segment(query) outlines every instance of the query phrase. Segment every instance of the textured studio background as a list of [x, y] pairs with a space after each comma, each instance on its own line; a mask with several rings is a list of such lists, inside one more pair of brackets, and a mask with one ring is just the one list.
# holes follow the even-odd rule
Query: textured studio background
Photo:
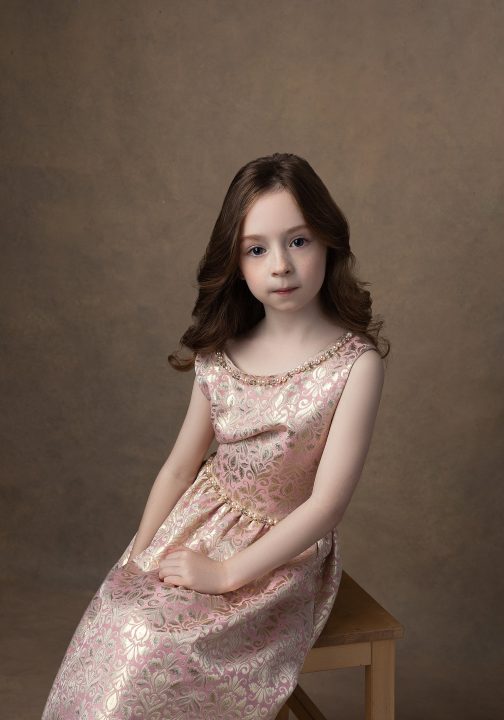
[[[498, 272], [503, 256], [504, 2], [485, 0], [328, 1], [324, 0], [45, 1], [9, 0], [1, 3], [2, 115], [1, 391], [2, 401], [2, 577], [30, 585], [35, 606], [42, 587], [93, 593], [136, 531], [152, 483], [171, 448], [187, 408], [193, 375], [174, 372], [165, 361], [189, 323], [196, 292], [196, 270], [232, 176], [248, 160], [277, 151], [298, 153], [312, 163], [351, 222], [351, 244], [392, 347], [376, 431], [361, 482], [341, 526], [344, 568], [407, 627], [397, 649], [397, 710], [399, 720], [496, 720], [503, 708], [499, 624], [502, 619], [502, 399], [502, 282]], [[329, 719], [362, 718], [363, 675], [345, 670], [324, 687], [325, 673], [302, 681], [316, 690]]]

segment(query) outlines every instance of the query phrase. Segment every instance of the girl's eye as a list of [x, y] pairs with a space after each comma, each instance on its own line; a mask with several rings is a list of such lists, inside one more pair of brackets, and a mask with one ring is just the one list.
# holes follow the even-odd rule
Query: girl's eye
[[260, 254], [263, 254], [260, 252], [253, 252], [256, 251], [261, 251], [264, 249], [259, 246], [252, 246], [247, 252], [248, 255], [252, 255], [257, 256]]
[[292, 243], [297, 243], [297, 241], [301, 241], [300, 243], [295, 245], [295, 247], [303, 247], [308, 241], [307, 239], [301, 236], [299, 237], [297, 237], [292, 240]]

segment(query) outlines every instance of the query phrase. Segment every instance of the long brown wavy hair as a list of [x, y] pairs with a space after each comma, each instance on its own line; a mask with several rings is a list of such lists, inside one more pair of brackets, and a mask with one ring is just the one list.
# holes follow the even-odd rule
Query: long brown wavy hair
[[246, 333], [265, 315], [264, 306], [252, 294], [239, 274], [239, 255], [242, 224], [253, 203], [264, 193], [285, 189], [293, 195], [302, 213], [306, 224], [327, 248], [326, 273], [320, 292], [322, 310], [331, 318], [339, 320], [343, 327], [366, 336], [384, 359], [390, 351], [390, 341], [378, 336], [384, 321], [372, 318], [370, 292], [363, 287], [371, 283], [359, 281], [353, 272], [356, 261], [349, 244], [349, 224], [323, 182], [305, 159], [290, 153], [276, 153], [250, 161], [240, 169], [231, 182], [205, 252], [199, 263], [197, 272], [198, 294], [192, 314], [194, 322], [181, 337], [180, 344], [194, 351], [191, 358], [180, 357], [181, 349], [168, 356], [168, 363], [177, 370], [188, 370], [193, 367], [195, 352], [208, 353], [224, 347], [227, 339]]

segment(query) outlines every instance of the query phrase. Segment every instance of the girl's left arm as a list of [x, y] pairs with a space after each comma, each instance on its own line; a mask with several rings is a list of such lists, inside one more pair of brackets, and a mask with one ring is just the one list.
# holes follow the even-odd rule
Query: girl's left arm
[[224, 591], [234, 590], [292, 559], [315, 543], [340, 522], [349, 503], [362, 472], [370, 444], [377, 414], [384, 380], [384, 366], [382, 358], [376, 350], [368, 350], [355, 360], [334, 414], [310, 498], [271, 528], [268, 532], [242, 551], [223, 561]]

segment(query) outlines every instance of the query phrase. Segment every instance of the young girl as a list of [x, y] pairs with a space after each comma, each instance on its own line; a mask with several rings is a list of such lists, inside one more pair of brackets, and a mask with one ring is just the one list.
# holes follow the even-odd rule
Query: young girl
[[[338, 591], [342, 570], [337, 528], [361, 475], [378, 409], [389, 342], [377, 340], [382, 321], [372, 321], [370, 295], [352, 273], [355, 258], [350, 250], [347, 220], [307, 161], [292, 154], [276, 154], [249, 162], [233, 178], [198, 272], [199, 292], [193, 313], [195, 321], [179, 342], [194, 353], [188, 360], [174, 353], [167, 359], [178, 370], [196, 369], [188, 411], [170, 455], [155, 480], [138, 531], [92, 599], [74, 633], [46, 703], [42, 720], [128, 720], [273, 720], [295, 687], [306, 655], [322, 631]], [[204, 459], [215, 436], [218, 449]]]

